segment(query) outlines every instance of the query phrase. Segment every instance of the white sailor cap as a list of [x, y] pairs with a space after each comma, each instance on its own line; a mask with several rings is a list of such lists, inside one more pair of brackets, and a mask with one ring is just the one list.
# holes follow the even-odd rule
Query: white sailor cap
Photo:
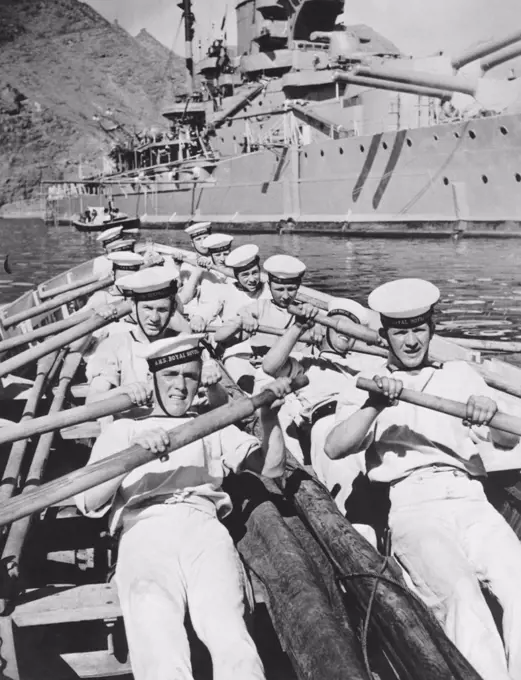
[[202, 234], [210, 234], [212, 230], [211, 222], [198, 222], [188, 227], [184, 230], [186, 234], [192, 238]]
[[306, 270], [306, 265], [298, 259], [292, 256], [284, 255], [275, 255], [270, 257], [265, 261], [263, 266], [269, 277], [270, 281], [281, 283], [300, 283], [301, 280]]
[[141, 255], [128, 251], [116, 251], [108, 254], [107, 257], [113, 264], [113, 270], [138, 272], [144, 261], [144, 259]]
[[233, 250], [227, 257], [225, 261], [225, 265], [236, 270], [240, 271], [259, 263], [259, 247], [253, 244], [246, 244], [248, 245], [243, 245]]
[[137, 240], [133, 238], [119, 238], [105, 246], [107, 251], [111, 252], [120, 251], [132, 251]]
[[118, 240], [120, 236], [124, 226], [118, 226], [116, 227], [110, 228], [103, 231], [96, 237], [96, 240], [101, 243], [104, 247], [113, 242]]
[[409, 328], [423, 324], [430, 319], [434, 306], [440, 297], [440, 291], [435, 285], [427, 281], [420, 279], [409, 278], [392, 281], [378, 287], [369, 295], [368, 302], [371, 309], [381, 314], [382, 326]]
[[225, 251], [229, 249], [233, 240], [233, 236], [228, 235], [220, 233], [216, 234], [213, 234], [207, 237], [202, 243], [203, 247], [207, 249], [211, 253], [216, 253]]
[[160, 267], [150, 267], [119, 279], [117, 283], [118, 287], [126, 290], [135, 301], [155, 300], [173, 296], [177, 293], [177, 273], [170, 268]]
[[356, 301], [344, 298], [332, 298], [328, 304], [328, 317], [337, 314], [345, 316], [353, 321], [362, 325], [367, 325], [369, 321], [369, 312], [363, 306], [356, 302]]
[[190, 362], [201, 358], [202, 347], [200, 345], [200, 341], [204, 336], [204, 334], [181, 334], [175, 337], [158, 340], [147, 345], [140, 352], [147, 360], [151, 372], [154, 373], [165, 368], [176, 365]]

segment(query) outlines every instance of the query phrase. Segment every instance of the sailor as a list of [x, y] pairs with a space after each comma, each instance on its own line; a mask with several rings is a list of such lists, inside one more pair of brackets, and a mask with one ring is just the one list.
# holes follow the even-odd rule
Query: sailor
[[147, 363], [142, 354], [142, 347], [156, 340], [174, 336], [187, 330], [186, 321], [177, 313], [176, 306], [177, 279], [170, 269], [162, 267], [152, 267], [132, 274], [119, 280], [119, 286], [128, 293], [134, 304], [132, 316], [137, 323], [130, 325], [128, 330], [112, 334], [102, 341], [88, 360], [86, 372], [89, 388], [86, 399], [87, 403], [103, 398], [109, 390], [125, 385], [136, 384], [136, 391], [142, 404], [146, 403], [150, 394], [150, 389], [143, 386], [148, 384], [149, 375]]
[[[264, 263], [264, 268], [268, 275], [269, 298], [263, 297], [252, 302], [240, 311], [234, 323], [228, 324], [215, 333], [215, 341], [221, 343], [231, 343], [248, 339], [252, 349], [251, 364], [255, 370], [255, 384], [261, 387], [263, 382], [270, 379], [260, 368], [263, 358], [273, 344], [273, 336], [256, 332], [260, 325], [268, 326], [278, 329], [284, 329], [293, 324], [294, 318], [288, 311], [288, 306], [295, 301], [306, 267], [304, 263], [294, 257], [285, 255], [276, 255], [267, 259]], [[299, 341], [295, 346], [294, 352], [301, 353], [309, 353], [309, 347]], [[304, 311], [309, 306], [304, 305]]]
[[[315, 435], [322, 418], [332, 427], [339, 394], [345, 400], [349, 397], [354, 404], [362, 405], [365, 393], [356, 388], [354, 378], [361, 370], [376, 369], [385, 364], [385, 359], [352, 351], [354, 340], [328, 327], [320, 348], [313, 348], [311, 353], [298, 359], [291, 356], [294, 346], [307, 330], [312, 327], [318, 312], [316, 307], [307, 305], [302, 316], [295, 316], [295, 321], [281, 338], [274, 343], [264, 358], [262, 368], [267, 375], [275, 377], [285, 376], [292, 378], [305, 373], [309, 380], [308, 385], [288, 397], [280, 411], [279, 417], [288, 448], [300, 463], [308, 462], [301, 446], [299, 433], [306, 428], [310, 433], [310, 460], [317, 473], [328, 472], [334, 468], [329, 459], [324, 461], [323, 446], [324, 442], [322, 422], [320, 426], [320, 437]], [[346, 318], [355, 323], [367, 327], [369, 323], [368, 310], [354, 300], [333, 297], [328, 304], [328, 318], [341, 321]], [[327, 485], [329, 489], [338, 484], [338, 476], [328, 474]], [[347, 466], [336, 463], [336, 469], [341, 470]], [[336, 497], [337, 502], [344, 500], [344, 494]], [[343, 486], [349, 491], [348, 485], [343, 479]], [[324, 482], [323, 475], [319, 473], [319, 478]]]
[[[402, 279], [379, 286], [369, 297], [369, 306], [381, 314], [382, 334], [389, 344], [388, 362], [373, 379], [384, 393], [369, 396], [361, 408], [353, 407], [351, 415], [331, 431], [326, 442], [326, 453], [334, 460], [366, 450], [369, 480], [390, 484], [390, 509], [389, 520], [394, 554], [410, 576], [419, 594], [432, 609], [448, 636], [485, 680], [521, 679], [521, 543], [505, 520], [486, 499], [481, 479], [486, 473], [473, 438], [482, 426], [486, 426], [497, 411], [494, 395], [479, 374], [468, 363], [453, 361], [438, 367], [429, 363], [428, 352], [434, 330], [433, 309], [441, 293], [432, 283], [416, 279]], [[403, 387], [467, 403], [464, 425], [454, 417], [397, 401]], [[481, 590], [482, 583], [496, 596], [503, 610], [502, 640]], [[489, 427], [485, 431], [496, 445], [512, 449], [518, 439]]]
[[108, 247], [110, 244], [120, 240], [123, 229], [122, 225], [104, 230], [96, 237], [96, 241], [105, 249], [105, 254], [97, 258], [94, 263], [93, 274], [101, 279], [109, 276], [112, 270], [112, 263], [107, 260], [106, 256], [108, 253]]
[[82, 310], [95, 309], [105, 305], [110, 305], [123, 299], [123, 293], [117, 284], [120, 279], [127, 276], [132, 272], [138, 272], [144, 263], [144, 258], [139, 254], [129, 251], [115, 251], [107, 255], [107, 260], [111, 262], [112, 266], [112, 273], [114, 284], [107, 289], [97, 291], [91, 296]]
[[[219, 520], [231, 512], [231, 499], [222, 489], [223, 478], [230, 472], [250, 470], [268, 477], [278, 477], [283, 473], [285, 452], [277, 418], [278, 404], [261, 409], [263, 443], [231, 425], [183, 447], [168, 457], [169, 432], [193, 419], [192, 404], [201, 380], [200, 334], [156, 341], [148, 345], [147, 358], [154, 385], [154, 405], [150, 417], [139, 420], [121, 419], [103, 432], [93, 447], [89, 464], [102, 460], [116, 452], [137, 444], [151, 451], [160, 459], [146, 464], [125, 475], [76, 496], [77, 507], [87, 516], [100, 517], [110, 511], [110, 531], [122, 530], [115, 577], [124, 620], [133, 674], [136, 680], [171, 678], [193, 680], [188, 641], [184, 624], [187, 609], [196, 633], [211, 653], [214, 680], [260, 680], [265, 677], [262, 664], [244, 622], [245, 602], [244, 577], [240, 560], [228, 531]], [[280, 379], [269, 386], [280, 399], [289, 392], [289, 380]]]
[[[231, 244], [234, 236], [223, 234], [213, 234], [204, 238], [203, 247], [208, 251], [208, 257], [199, 257], [198, 262], [197, 273], [196, 277], [190, 280], [197, 282], [197, 292], [190, 304], [185, 304], [185, 311], [190, 318], [191, 327], [194, 332], [203, 332], [206, 326], [205, 317], [214, 319], [217, 314], [219, 285], [224, 283], [228, 278], [224, 269], [224, 262], [231, 249]], [[185, 287], [183, 293], [187, 292]]]
[[[210, 301], [206, 308], [200, 304], [198, 308], [198, 313], [202, 318], [204, 326], [217, 320], [225, 327], [236, 322], [240, 311], [257, 299], [271, 299], [269, 285], [261, 280], [261, 271], [258, 246], [251, 244], [247, 244], [234, 249], [225, 259], [224, 264], [233, 271], [235, 277], [220, 285], [216, 289], [214, 301]], [[223, 356], [224, 365], [230, 375], [245, 392], [252, 393], [255, 373], [255, 369], [250, 362], [253, 354], [249, 340], [239, 341], [233, 337], [230, 343], [225, 343], [222, 347], [224, 351]]]

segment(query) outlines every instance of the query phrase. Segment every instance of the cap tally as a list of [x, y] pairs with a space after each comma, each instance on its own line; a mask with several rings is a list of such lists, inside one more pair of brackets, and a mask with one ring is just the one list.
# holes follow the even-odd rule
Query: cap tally
[[123, 230], [123, 226], [118, 226], [120, 227], [115, 227], [105, 230], [100, 234], [95, 239], [105, 247], [111, 243], [118, 241], [120, 237]]
[[144, 258], [140, 255], [132, 252], [122, 251], [115, 252], [112, 252], [107, 255], [107, 259], [113, 263], [113, 271], [127, 271], [138, 272], [144, 261]]
[[186, 234], [192, 238], [202, 234], [210, 234], [212, 230], [211, 222], [198, 222], [188, 227], [184, 230]]
[[174, 296], [177, 291], [177, 280], [176, 273], [171, 268], [159, 267], [153, 267], [142, 270], [118, 280], [118, 287], [123, 288], [129, 292], [136, 302], [150, 300], [155, 300]]
[[124, 239], [118, 238], [118, 239], [110, 243], [106, 246], [107, 250], [111, 252], [120, 251], [132, 251], [135, 243], [136, 243], [136, 239]]
[[300, 283], [306, 270], [306, 265], [298, 259], [292, 256], [284, 255], [275, 255], [268, 258], [264, 263], [264, 269], [268, 274], [270, 281], [283, 284]]
[[425, 323], [431, 318], [434, 306], [440, 297], [440, 291], [436, 286], [428, 281], [409, 278], [411, 279], [401, 279], [389, 282], [378, 287], [369, 296], [368, 301], [369, 307], [380, 314], [382, 325], [386, 327], [411, 328]]
[[233, 240], [233, 236], [228, 235], [224, 234], [212, 234], [205, 239], [202, 243], [203, 247], [207, 249], [211, 253], [217, 253], [227, 251], [231, 246]]
[[200, 359], [202, 350], [200, 346], [200, 341], [204, 336], [204, 334], [182, 334], [176, 337], [159, 340], [152, 343], [145, 348], [144, 355], [147, 360], [150, 371], [153, 373], [172, 366], [181, 364]]
[[364, 325], [368, 325], [368, 311], [360, 304], [353, 300], [342, 298], [332, 298], [328, 304], [328, 316], [337, 315], [342, 315], [359, 324]]
[[234, 249], [227, 257], [225, 261], [225, 265], [233, 269], [238, 273], [242, 271], [250, 268], [260, 262], [258, 254], [259, 250], [258, 246], [251, 244], [247, 244]]

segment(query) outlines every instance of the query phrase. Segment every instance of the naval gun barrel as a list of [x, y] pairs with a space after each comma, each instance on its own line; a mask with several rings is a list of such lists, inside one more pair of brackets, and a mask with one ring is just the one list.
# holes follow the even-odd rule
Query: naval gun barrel
[[472, 81], [462, 76], [456, 75], [450, 75], [399, 69], [391, 65], [380, 65], [376, 67], [372, 67], [360, 65], [354, 74], [361, 76], [410, 85], [462, 93], [475, 97], [477, 90], [477, 81]]
[[386, 90], [429, 97], [444, 99], [450, 99], [453, 94], [449, 91], [431, 87], [425, 87], [414, 84], [398, 83], [376, 78], [360, 76], [351, 72], [345, 72], [339, 71], [334, 74], [335, 81], [355, 85], [368, 87], [376, 89]]
[[519, 29], [514, 32], [500, 39], [488, 42], [474, 48], [469, 48], [451, 59], [451, 64], [453, 68], [457, 70], [469, 63], [479, 59], [481, 59], [490, 55], [521, 40], [521, 29]]
[[515, 58], [521, 55], [521, 42], [512, 45], [496, 52], [481, 60], [480, 64], [482, 72], [485, 73], [496, 66]]

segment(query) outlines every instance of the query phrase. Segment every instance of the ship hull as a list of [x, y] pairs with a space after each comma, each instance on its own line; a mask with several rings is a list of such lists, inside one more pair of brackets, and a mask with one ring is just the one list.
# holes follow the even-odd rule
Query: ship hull
[[[207, 180], [133, 184], [111, 180], [110, 190], [114, 203], [125, 213], [139, 215], [143, 226], [174, 226], [195, 219], [207, 219], [233, 230], [274, 231], [282, 229], [307, 232], [338, 233], [355, 236], [441, 236], [465, 234], [469, 236], [521, 236], [521, 115], [475, 118], [463, 122], [373, 135], [324, 140], [304, 146], [260, 151], [221, 160]], [[89, 196], [76, 196], [54, 202], [57, 221], [69, 221], [71, 213], [81, 211]]]

